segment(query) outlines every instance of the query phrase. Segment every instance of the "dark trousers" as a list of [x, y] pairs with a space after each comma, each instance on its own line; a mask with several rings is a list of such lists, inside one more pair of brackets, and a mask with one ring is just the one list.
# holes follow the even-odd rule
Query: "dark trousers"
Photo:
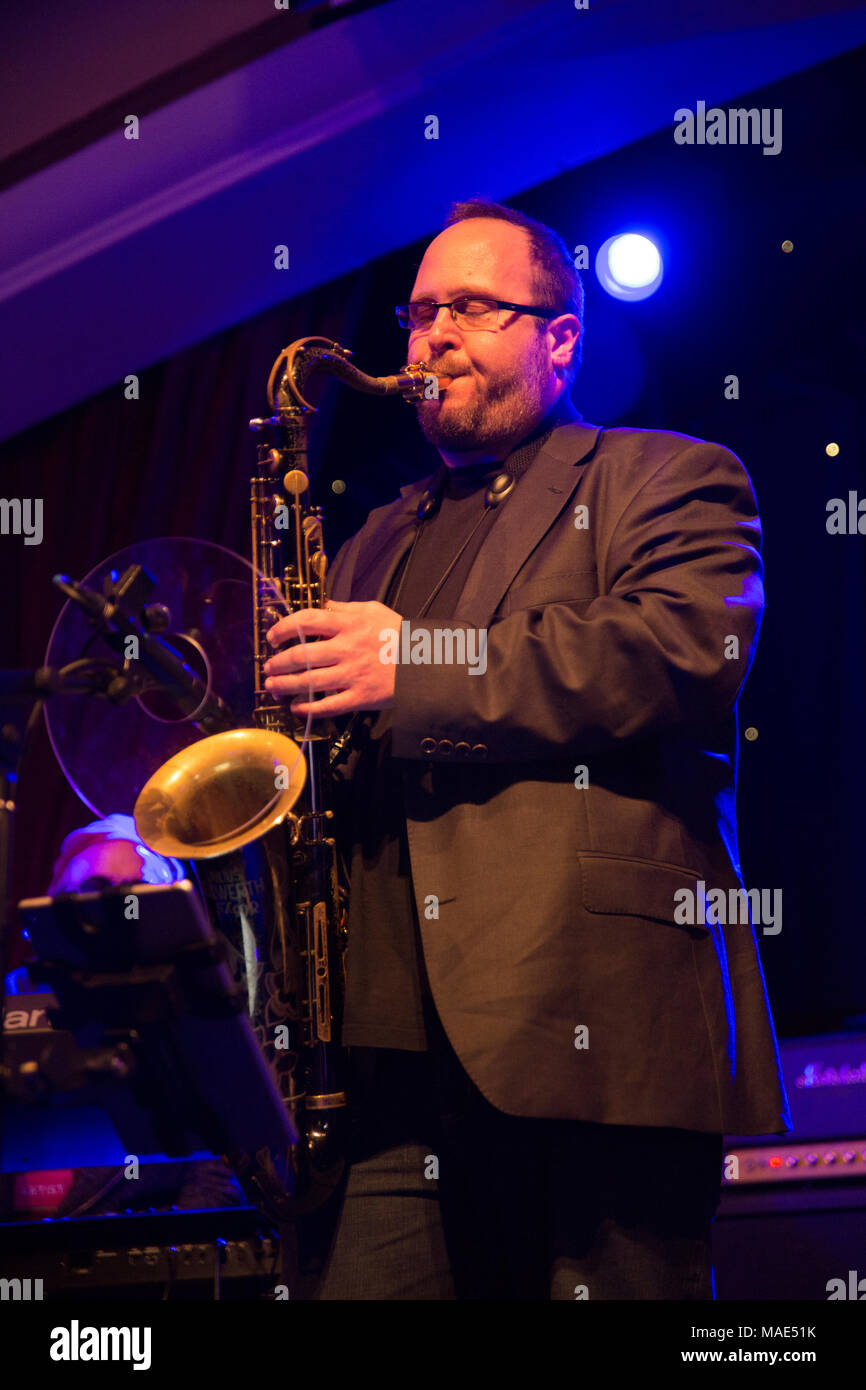
[[354, 1135], [350, 1162], [342, 1187], [306, 1237], [319, 1245], [324, 1268], [302, 1297], [325, 1300], [439, 1300], [712, 1299], [711, 1224], [720, 1196], [723, 1136], [692, 1131], [512, 1117], [489, 1104], [459, 1063], [440, 1026], [434, 1026], [428, 1053], [352, 1048]]

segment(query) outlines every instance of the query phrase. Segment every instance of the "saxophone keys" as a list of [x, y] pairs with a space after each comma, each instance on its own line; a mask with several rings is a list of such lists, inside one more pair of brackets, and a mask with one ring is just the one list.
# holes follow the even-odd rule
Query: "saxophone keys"
[[294, 497], [299, 497], [309, 488], [309, 480], [307, 474], [298, 469], [293, 469], [286, 473], [283, 479], [283, 486], [287, 494]]

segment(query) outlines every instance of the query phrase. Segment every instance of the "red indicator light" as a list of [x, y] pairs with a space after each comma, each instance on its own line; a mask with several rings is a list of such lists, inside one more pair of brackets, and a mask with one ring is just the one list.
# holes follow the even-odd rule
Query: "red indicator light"
[[769, 1166], [772, 1168], [780, 1168], [783, 1162], [782, 1157], [773, 1155], [769, 1160]]

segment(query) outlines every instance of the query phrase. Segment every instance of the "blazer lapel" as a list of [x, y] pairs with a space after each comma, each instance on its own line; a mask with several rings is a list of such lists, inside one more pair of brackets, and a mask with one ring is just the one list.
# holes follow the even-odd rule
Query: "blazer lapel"
[[473, 564], [457, 605], [455, 619], [480, 627], [486, 626], [522, 564], [570, 502], [583, 474], [584, 468], [596, 446], [602, 428], [581, 421], [563, 425], [556, 430], [520, 480], [513, 495], [503, 503], [503, 513], [491, 530], [482, 548], [484, 564]]
[[373, 600], [383, 602], [397, 568], [413, 541], [416, 529], [418, 504], [425, 488], [431, 482], [429, 478], [400, 488], [400, 492], [405, 504], [396, 515], [384, 518], [370, 527], [368, 534], [364, 536], [351, 581], [351, 600]]
[[[585, 465], [595, 448], [602, 427], [576, 420], [558, 427], [522, 477], [513, 495], [503, 503], [503, 512], [483, 544], [484, 565], [473, 564], [453, 617], [477, 627], [486, 625], [522, 564], [569, 502], [578, 485]], [[399, 489], [403, 504], [396, 515], [386, 516], [372, 525], [363, 539], [351, 582], [351, 599], [384, 601], [397, 568], [413, 541], [416, 532], [418, 504], [426, 488], [435, 485], [440, 469], [427, 477]]]

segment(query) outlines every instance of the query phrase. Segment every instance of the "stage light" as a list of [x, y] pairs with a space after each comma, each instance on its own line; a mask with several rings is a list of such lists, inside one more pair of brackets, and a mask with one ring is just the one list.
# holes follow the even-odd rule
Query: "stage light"
[[614, 297], [633, 301], [643, 299], [654, 293], [661, 283], [663, 272], [662, 258], [658, 247], [645, 235], [634, 233], [622, 233], [609, 238], [601, 245], [596, 257], [596, 274], [604, 289]]

